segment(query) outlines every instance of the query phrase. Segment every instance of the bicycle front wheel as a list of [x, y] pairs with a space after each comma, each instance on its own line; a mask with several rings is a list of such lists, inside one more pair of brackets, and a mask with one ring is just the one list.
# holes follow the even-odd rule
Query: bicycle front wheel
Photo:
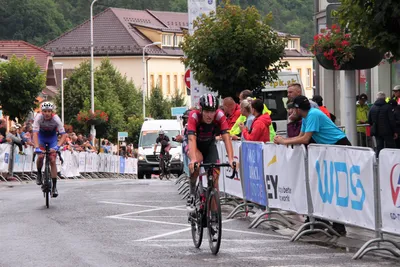
[[220, 201], [219, 194], [216, 189], [212, 189], [209, 193], [207, 200], [207, 221], [208, 235], [209, 243], [212, 254], [216, 255], [219, 251], [221, 242], [222, 234], [222, 219]]
[[202, 198], [203, 195], [204, 197], [204, 192], [202, 195], [203, 189], [203, 188], [201, 184], [200, 183], [197, 187], [195, 198], [195, 210], [193, 214], [189, 214], [191, 222], [192, 237], [193, 241], [195, 247], [198, 248], [201, 246], [203, 237], [203, 226], [204, 214], [202, 205], [204, 205]]

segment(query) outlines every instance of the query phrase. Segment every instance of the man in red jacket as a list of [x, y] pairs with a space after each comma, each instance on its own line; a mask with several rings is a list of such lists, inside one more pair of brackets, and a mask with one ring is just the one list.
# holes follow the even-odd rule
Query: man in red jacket
[[232, 97], [227, 97], [223, 99], [223, 108], [226, 118], [227, 116], [228, 127], [229, 125], [229, 130], [235, 125], [236, 121], [239, 117], [241, 114], [240, 105], [237, 104]]
[[243, 134], [243, 138], [248, 141], [253, 141], [270, 142], [270, 136], [269, 127], [271, 124], [271, 119], [268, 113], [263, 114], [264, 104], [262, 100], [258, 99], [252, 101], [251, 106], [252, 104], [252, 112], [255, 118], [251, 126], [251, 129], [247, 129], [242, 122], [239, 126]]

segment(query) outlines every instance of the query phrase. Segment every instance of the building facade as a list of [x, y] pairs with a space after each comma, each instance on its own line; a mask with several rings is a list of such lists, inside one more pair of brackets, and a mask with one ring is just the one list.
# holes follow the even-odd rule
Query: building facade
[[[188, 28], [188, 14], [184, 13], [143, 10], [133, 10], [114, 8], [109, 8], [94, 17], [94, 63], [97, 67], [104, 57], [108, 57], [121, 74], [132, 80], [137, 88], [143, 88], [144, 69], [142, 59], [143, 48], [155, 42], [161, 42], [163, 45], [150, 46], [145, 49], [145, 66], [147, 78], [147, 85], [145, 89], [148, 96], [151, 89], [157, 86], [161, 87], [165, 96], [172, 96], [176, 90], [187, 97], [187, 92], [184, 79], [186, 69], [181, 61], [184, 52], [178, 47], [183, 38], [184, 33]], [[90, 21], [87, 21], [45, 45], [44, 48], [54, 53], [54, 61], [63, 63], [65, 72], [71, 71], [84, 61], [90, 60]], [[286, 59], [290, 65], [287, 69], [300, 72], [306, 91], [312, 93], [313, 75], [312, 54], [300, 46], [300, 37], [279, 33], [283, 37], [289, 38], [286, 50]]]

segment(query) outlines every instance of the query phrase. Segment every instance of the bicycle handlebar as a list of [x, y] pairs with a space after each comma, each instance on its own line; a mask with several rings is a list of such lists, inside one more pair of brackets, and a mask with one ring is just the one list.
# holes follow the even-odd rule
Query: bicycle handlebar
[[[60, 151], [56, 151], [56, 152], [60, 159], [62, 165], [64, 163], [63, 159], [61, 155], [61, 152]], [[45, 151], [40, 154], [48, 154], [53, 153], [49, 151], [47, 152]], [[34, 153], [33, 158], [33, 163], [35, 160], [35, 158], [38, 153]]]
[[[194, 165], [195, 171], [198, 168], [202, 167], [207, 168], [227, 167], [231, 167], [232, 166], [228, 163], [204, 163], [198, 164], [200, 163], [195, 163]], [[233, 162], [233, 173], [232, 175], [227, 177], [227, 178], [232, 179], [236, 176], [237, 172], [237, 169], [236, 162]]]

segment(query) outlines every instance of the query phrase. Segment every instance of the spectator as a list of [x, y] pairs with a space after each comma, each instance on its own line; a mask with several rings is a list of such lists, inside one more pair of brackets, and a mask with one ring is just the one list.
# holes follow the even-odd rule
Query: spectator
[[[295, 98], [302, 95], [302, 91], [301, 84], [299, 83], [293, 83], [289, 85], [287, 89], [287, 94], [289, 102], [293, 102], [294, 98]], [[312, 108], [318, 108], [318, 104], [313, 101], [309, 101]]]
[[84, 143], [83, 135], [82, 134], [78, 134], [76, 143], [78, 143], [76, 144], [82, 146]]
[[298, 136], [300, 133], [302, 123], [302, 119], [295, 111], [294, 105], [293, 102], [289, 102], [287, 105], [288, 112], [289, 116], [289, 121], [287, 127], [287, 135], [289, 138]]
[[400, 131], [400, 106], [399, 104], [395, 107], [394, 112], [394, 116], [396, 124], [396, 132], [398, 136], [399, 137], [395, 140], [396, 144], [396, 148], [400, 149], [400, 137], [399, 139]]
[[[242, 114], [236, 121], [233, 127], [231, 128], [230, 133], [232, 137], [233, 140], [236, 140], [241, 133], [239, 126], [240, 123], [244, 123], [246, 120], [246, 116], [245, 118]], [[252, 97], [252, 92], [249, 90], [245, 90], [240, 93], [239, 98], [240, 103], [244, 100]], [[270, 133], [270, 141], [271, 139], [272, 141], [276, 134], [273, 125], [271, 124], [269, 129]], [[272, 113], [264, 103], [264, 105], [263, 114], [268, 113], [270, 116]]]
[[323, 98], [319, 95], [314, 95], [312, 99], [315, 103], [317, 103], [318, 106], [321, 111], [331, 119], [330, 113], [327, 108], [323, 105]]
[[[367, 124], [368, 122], [368, 116], [369, 108], [367, 104], [367, 102], [368, 98], [366, 94], [361, 94], [358, 99], [358, 103], [356, 105], [356, 123], [359, 124]], [[365, 147], [367, 146], [366, 131], [366, 127], [364, 126], [359, 126], [361, 127], [357, 127], [357, 142], [358, 146], [362, 146]]]
[[[249, 96], [249, 98], [243, 100], [240, 105], [241, 109], [241, 113], [242, 115], [245, 119], [245, 126], [249, 131], [251, 131], [251, 127], [255, 118], [256, 117], [252, 114], [252, 110], [251, 105], [252, 100]], [[243, 132], [242, 134], [242, 139], [243, 137]], [[242, 122], [240, 123], [244, 123], [244, 122]]]
[[233, 127], [237, 119], [239, 118], [240, 114], [240, 106], [234, 101], [232, 97], [227, 97], [223, 99], [223, 107], [226, 118], [227, 116], [227, 122], [230, 130]]
[[4, 136], [5, 138], [7, 130], [7, 125], [6, 120], [2, 119], [0, 119], [0, 135]]
[[377, 156], [379, 156], [380, 151], [384, 148], [396, 148], [395, 141], [398, 136], [396, 130], [396, 124], [394, 116], [393, 107], [385, 101], [386, 95], [382, 92], [378, 92], [377, 99], [372, 107], [368, 115], [368, 122], [371, 126], [371, 135], [375, 136], [377, 144]]
[[[299, 96], [294, 99], [293, 104], [296, 111], [294, 112], [302, 117], [302, 127], [299, 136], [291, 138], [284, 138], [280, 136], [277, 136], [274, 141], [277, 144], [289, 145], [294, 144], [309, 144], [312, 138], [317, 144], [340, 145], [351, 146], [351, 144], [344, 133], [321, 111], [315, 108], [311, 108], [310, 100], [303, 96]], [[346, 229], [343, 224], [333, 223], [332, 226], [339, 234], [344, 235], [346, 234]]]
[[243, 134], [243, 138], [248, 141], [254, 141], [269, 142], [270, 140], [269, 126], [271, 125], [271, 119], [268, 113], [263, 114], [264, 104], [262, 100], [256, 99], [251, 102], [252, 112], [255, 118], [252, 124], [251, 129], [249, 129], [242, 123], [238, 124]]
[[16, 125], [15, 125], [11, 127], [9, 132], [6, 136], [6, 137], [12, 145], [13, 144], [17, 145], [19, 149], [19, 154], [24, 155], [22, 144], [22, 140], [20, 136], [17, 131], [18, 131], [18, 129]]
[[400, 85], [396, 85], [393, 89], [393, 94], [392, 98], [389, 97], [387, 98], [386, 99], [387, 104], [391, 99], [397, 102], [398, 105], [400, 105]]
[[84, 150], [78, 142], [78, 137], [75, 132], [72, 132], [70, 135], [70, 139], [69, 146], [71, 151], [75, 151], [79, 152], [84, 151]]

